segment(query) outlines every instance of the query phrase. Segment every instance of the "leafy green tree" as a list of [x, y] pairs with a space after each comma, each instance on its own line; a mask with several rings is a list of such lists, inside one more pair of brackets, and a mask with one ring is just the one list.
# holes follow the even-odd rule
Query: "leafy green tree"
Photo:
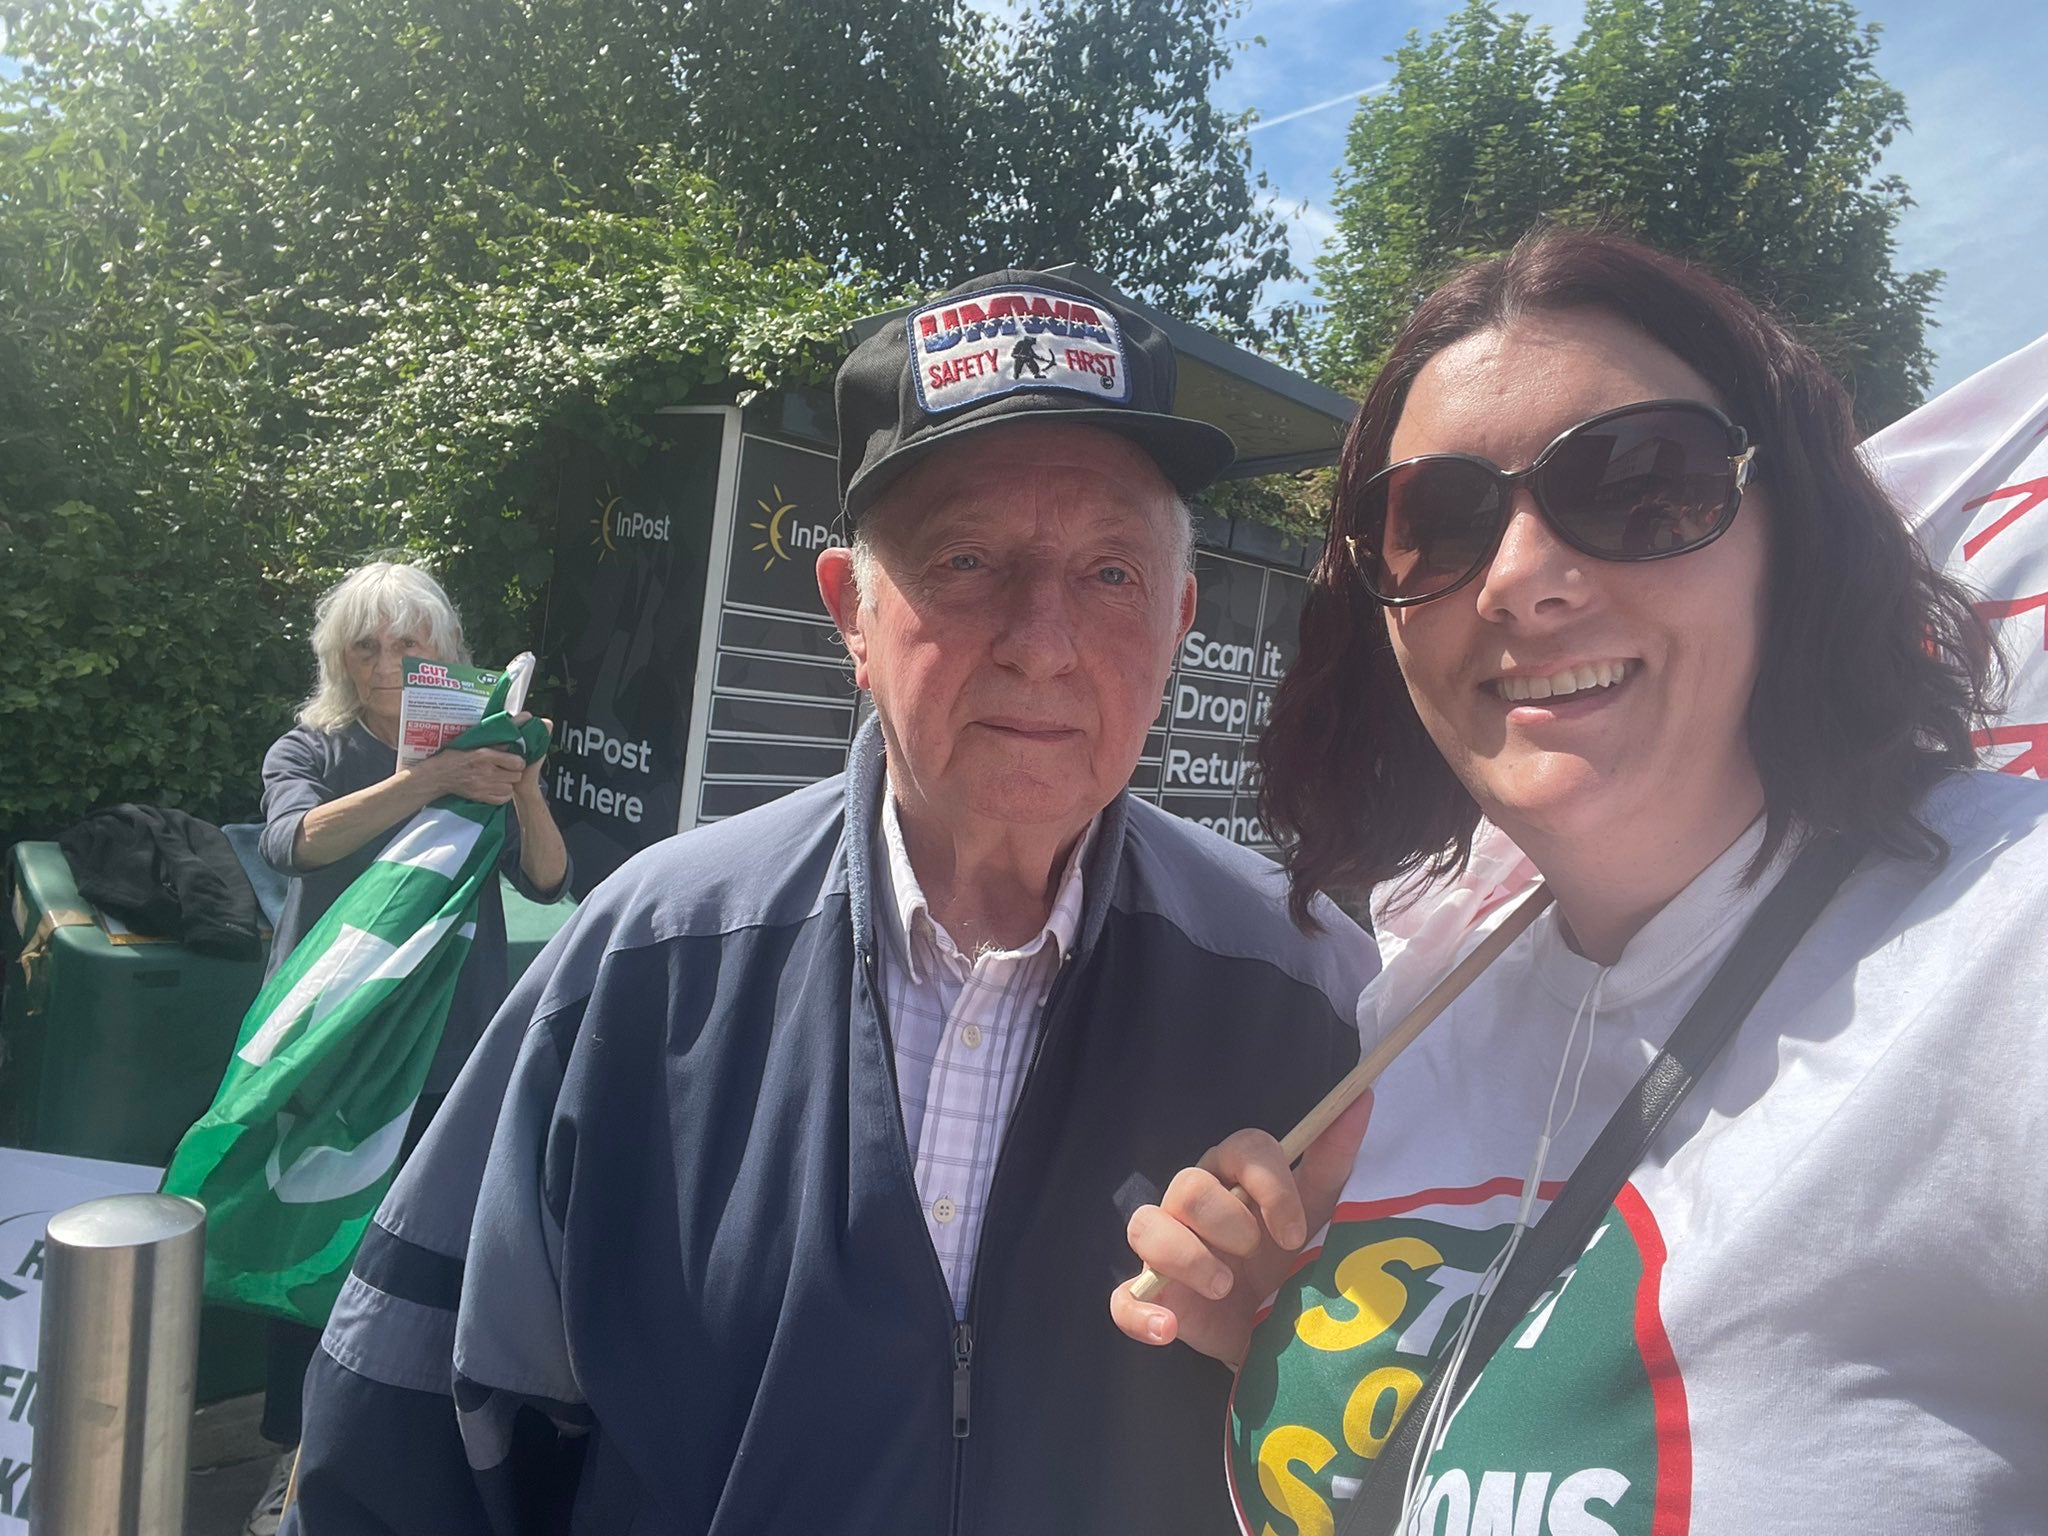
[[989, 204], [956, 258], [955, 272], [997, 259], [1080, 260], [1108, 273], [1169, 311], [1255, 343], [1268, 337], [1255, 318], [1255, 301], [1266, 282], [1293, 276], [1285, 224], [1273, 211], [1265, 176], [1252, 171], [1245, 128], [1250, 116], [1222, 114], [1211, 104], [1209, 89], [1230, 65], [1224, 30], [1243, 7], [1235, 0], [1039, 0], [998, 36], [1005, 89], [984, 114], [971, 108], [963, 136], [977, 155], [977, 191]]
[[1502, 247], [1554, 204], [1558, 190], [1559, 139], [1551, 105], [1559, 65], [1546, 33], [1517, 15], [1504, 21], [1483, 0], [1475, 0], [1426, 40], [1410, 35], [1387, 89], [1366, 100], [1352, 122], [1335, 198], [1337, 233], [1317, 267], [1330, 310], [1316, 359], [1318, 372], [1352, 387], [1368, 380], [1380, 354], [1435, 276], [1455, 262]]
[[[17, 44], [64, 93], [126, 91], [131, 114], [179, 120], [158, 142], [152, 193], [161, 201], [188, 188], [258, 211], [215, 237], [225, 264], [265, 283], [288, 278], [322, 290], [467, 264], [464, 220], [443, 218], [458, 187], [481, 183], [546, 207], [562, 196], [629, 213], [642, 151], [665, 146], [723, 190], [741, 247], [773, 258], [807, 257], [890, 290], [932, 287], [1011, 260], [1088, 261], [1170, 308], [1249, 336], [1261, 284], [1292, 274], [1284, 226], [1251, 163], [1244, 117], [1219, 112], [1208, 93], [1232, 59], [1224, 33], [1243, 0], [1044, 0], [1036, 7], [995, 15], [959, 0], [531, 0], [192, 0], [160, 20], [130, 0], [98, 14], [66, 0], [22, 15]], [[108, 36], [143, 39], [138, 68], [109, 71]], [[114, 26], [80, 30], [85, 13], [120, 18]]]
[[49, 831], [111, 796], [157, 797], [217, 816], [253, 810], [257, 757], [308, 682], [304, 635], [318, 588], [371, 551], [397, 546], [434, 556], [463, 603], [478, 650], [495, 656], [529, 641], [550, 562], [551, 465], [579, 439], [633, 450], [642, 412], [684, 398], [820, 378], [848, 319], [898, 293], [1015, 260], [1089, 261], [1174, 309], [1249, 335], [1260, 282], [1287, 271], [1285, 235], [1249, 165], [1241, 123], [1209, 105], [1235, 0], [1054, 0], [1000, 18], [953, 0], [178, 0], [0, 0], [0, 25], [19, 74], [0, 78], [0, 630], [0, 840]]
[[132, 99], [97, 119], [114, 94], [96, 94], [65, 114], [24, 86], [0, 96], [0, 636], [0, 841], [49, 833], [97, 805], [120, 799], [171, 801], [214, 816], [251, 808], [253, 767], [300, 682], [283, 660], [280, 624], [237, 503], [238, 471], [255, 439], [248, 388], [257, 378], [255, 324], [233, 281], [182, 242], [161, 239], [168, 214], [138, 194], [131, 147], [141, 136]]
[[1861, 25], [1847, 0], [1589, 0], [1582, 34], [1566, 49], [1519, 16], [1501, 17], [1489, 0], [1472, 0], [1432, 37], [1412, 37], [1397, 54], [1390, 89], [1363, 104], [1352, 125], [1336, 200], [1338, 235], [1318, 269], [1330, 310], [1315, 359], [1325, 377], [1354, 384], [1368, 377], [1413, 303], [1461, 259], [1503, 251], [1537, 219], [1617, 228], [1699, 260], [1800, 326], [1854, 389], [1863, 425], [1874, 430], [1919, 403], [1932, 375], [1926, 332], [1940, 273], [1896, 270], [1893, 231], [1910, 198], [1900, 179], [1877, 173], [1882, 151], [1906, 124], [1904, 99], [1874, 72], [1879, 29]]
[[1264, 177], [1251, 169], [1245, 117], [1218, 111], [1209, 93], [1232, 59], [1224, 33], [1241, 0], [1049, 0], [999, 15], [953, 0], [756, 0], [747, 4], [686, 4], [673, 11], [679, 98], [685, 120], [672, 142], [731, 196], [746, 225], [744, 241], [780, 255], [811, 254], [843, 272], [857, 267], [891, 288], [927, 290], [999, 266], [1081, 260], [1172, 311], [1256, 338], [1255, 303], [1264, 282], [1292, 275], [1284, 223], [1273, 210]]
[[[816, 377], [828, 344], [865, 302], [813, 262], [764, 260], [735, 246], [739, 222], [717, 191], [661, 153], [639, 150], [585, 188], [558, 158], [446, 154], [434, 110], [405, 116], [390, 78], [371, 79], [392, 119], [331, 132], [326, 107], [348, 119], [350, 70], [277, 87], [262, 25], [203, 29], [191, 15], [117, 6], [42, 10], [15, 33], [30, 66], [0, 92], [0, 631], [0, 842], [49, 832], [111, 798], [160, 799], [219, 817], [253, 811], [259, 756], [308, 682], [304, 637], [319, 586], [375, 549], [403, 545], [435, 557], [468, 609], [479, 650], [499, 655], [531, 639], [532, 609], [548, 570], [546, 464], [569, 432], [631, 443], [638, 413], [696, 390]], [[532, 145], [577, 135], [568, 112], [532, 123]], [[441, 42], [424, 30], [410, 40], [431, 64]]]
[[834, 359], [840, 336], [873, 299], [806, 260], [769, 261], [739, 250], [736, 221], [713, 187], [668, 157], [652, 156], [635, 177], [635, 215], [573, 206], [547, 212], [493, 196], [492, 233], [479, 237], [479, 276], [446, 275], [396, 296], [327, 307], [329, 315], [361, 340], [308, 353], [289, 386], [314, 426], [279, 474], [284, 500], [326, 542], [345, 529], [353, 547], [408, 546], [440, 555], [480, 653], [502, 656], [532, 641], [552, 557], [545, 516], [561, 455], [571, 440], [604, 442], [627, 453], [645, 441], [639, 423], [646, 412], [734, 384], [820, 381]]

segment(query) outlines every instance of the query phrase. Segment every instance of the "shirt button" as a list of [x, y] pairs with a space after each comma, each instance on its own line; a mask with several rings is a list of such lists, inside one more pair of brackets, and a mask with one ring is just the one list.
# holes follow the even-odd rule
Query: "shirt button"
[[960, 1030], [960, 1038], [963, 1045], [970, 1050], [978, 1049], [982, 1042], [983, 1034], [979, 1025], [974, 1023], [968, 1023]]
[[931, 1213], [935, 1221], [942, 1225], [949, 1224], [953, 1221], [958, 1213], [955, 1203], [951, 1197], [941, 1196], [932, 1204]]

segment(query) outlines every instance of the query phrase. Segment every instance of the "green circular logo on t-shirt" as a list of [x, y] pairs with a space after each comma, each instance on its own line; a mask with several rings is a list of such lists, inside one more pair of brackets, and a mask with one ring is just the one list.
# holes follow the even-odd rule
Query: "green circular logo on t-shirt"
[[[1658, 1314], [1664, 1247], [1648, 1208], [1626, 1188], [1573, 1270], [1535, 1305], [1502, 1346], [1451, 1419], [1440, 1449], [1428, 1460], [1409, 1531], [1422, 1536], [1680, 1536], [1688, 1527], [1691, 1477], [1684, 1390]], [[1321, 1250], [1284, 1285], [1256, 1334], [1233, 1396], [1228, 1467], [1241, 1523], [1250, 1536], [1332, 1536], [1395, 1426], [1440, 1356], [1449, 1351], [1485, 1272], [1509, 1239], [1511, 1224], [1469, 1225], [1478, 1209], [1500, 1210], [1496, 1186], [1432, 1193], [1422, 1199], [1341, 1208]]]

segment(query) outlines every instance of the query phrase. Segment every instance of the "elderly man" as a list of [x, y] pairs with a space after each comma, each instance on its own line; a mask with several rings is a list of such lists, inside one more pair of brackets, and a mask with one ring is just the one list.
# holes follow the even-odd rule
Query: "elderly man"
[[[1170, 1171], [1241, 1125], [1285, 1129], [1356, 1057], [1352, 1002], [1376, 964], [1369, 940], [1331, 908], [1319, 940], [1293, 930], [1266, 862], [1124, 793], [1195, 602], [1185, 496], [1221, 472], [1233, 451], [1222, 432], [1172, 415], [1173, 351], [1154, 326], [1069, 281], [1006, 271], [964, 285], [861, 344], [838, 376], [842, 490], [854, 545], [821, 554], [817, 579], [876, 707], [843, 776], [646, 851], [597, 890], [508, 1003], [369, 1232], [310, 1381], [294, 1530], [310, 1535], [497, 1532], [1192, 1532], [1217, 1528], [1227, 1504], [1211, 1449], [1230, 1376], [1189, 1351], [1147, 1352], [1119, 1340], [1101, 1298], [1129, 1265], [1125, 1226]], [[1043, 378], [1002, 366], [1022, 337], [1036, 337]]]

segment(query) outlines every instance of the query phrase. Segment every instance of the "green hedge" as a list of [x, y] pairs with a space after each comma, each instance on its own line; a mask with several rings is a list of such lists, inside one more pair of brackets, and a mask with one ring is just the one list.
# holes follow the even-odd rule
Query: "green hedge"
[[261, 753], [285, 727], [308, 671], [252, 564], [251, 551], [72, 500], [38, 512], [0, 515], [0, 844], [50, 836], [94, 809], [125, 800], [176, 805], [213, 820], [246, 819], [257, 810]]

